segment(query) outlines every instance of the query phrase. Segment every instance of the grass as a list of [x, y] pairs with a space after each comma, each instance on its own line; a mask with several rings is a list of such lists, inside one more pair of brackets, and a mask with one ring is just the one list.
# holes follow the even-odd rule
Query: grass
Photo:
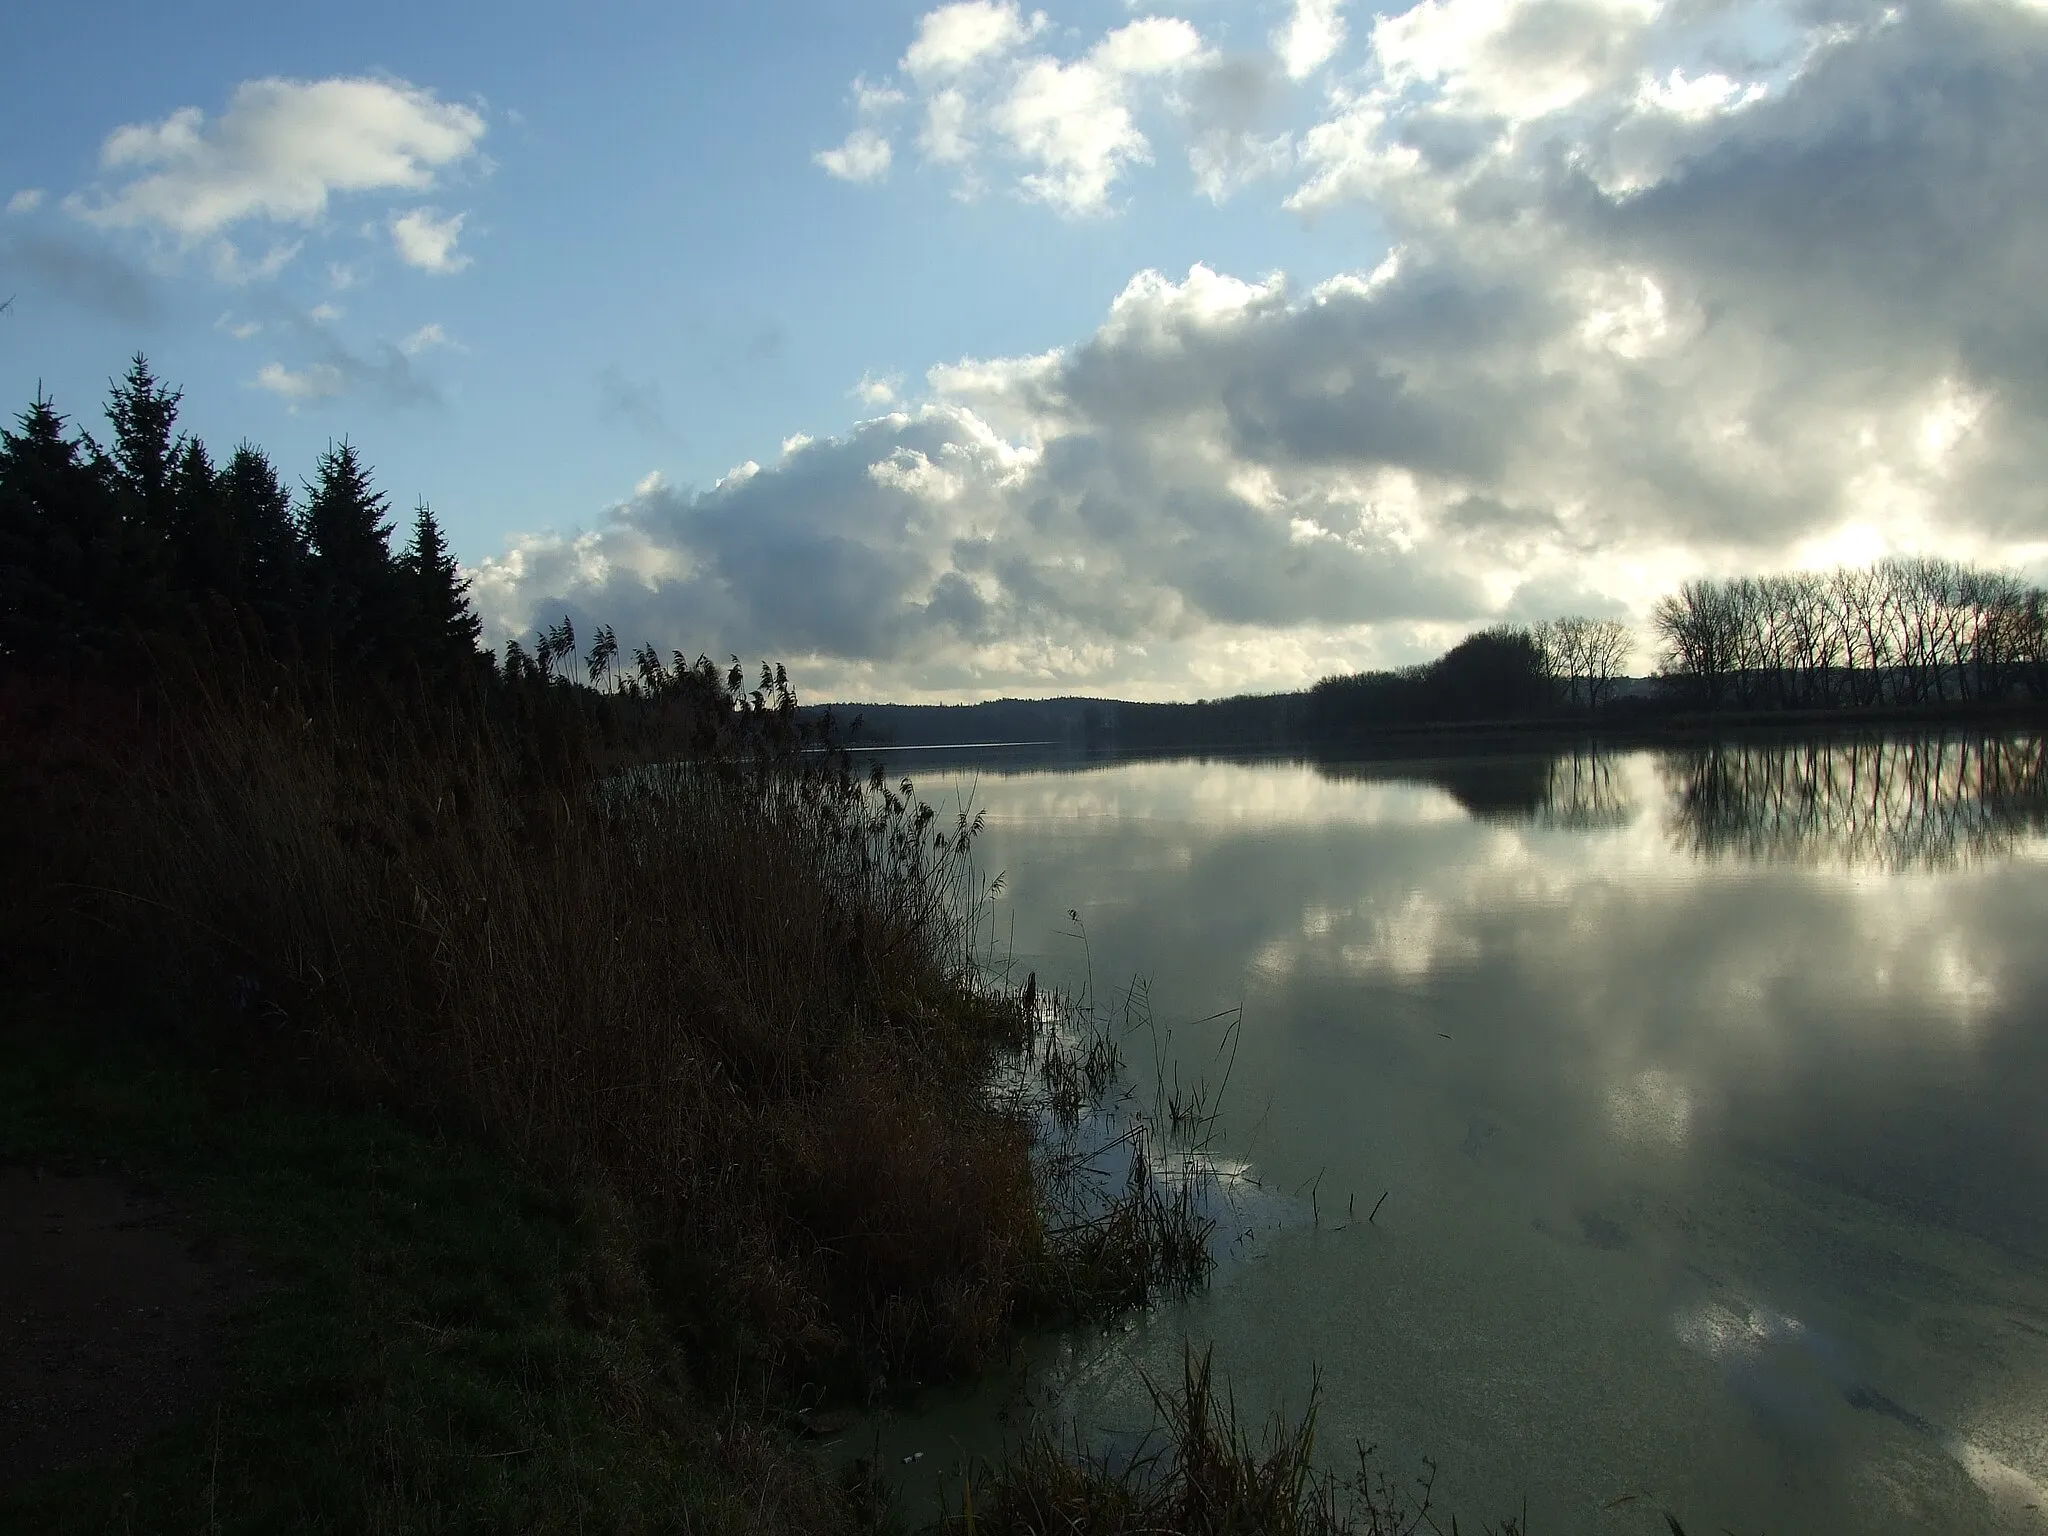
[[[996, 1091], [1024, 1055], [1057, 1077], [1062, 1049], [1036, 1053], [1043, 1009], [975, 972], [969, 820], [942, 824], [912, 793], [791, 752], [729, 752], [654, 769], [541, 696], [539, 724], [408, 698], [352, 699], [261, 667], [169, 670], [147, 685], [0, 689], [0, 875], [6, 1050], [0, 1159], [107, 1164], [184, 1193], [218, 1229], [249, 1242], [273, 1283], [240, 1326], [230, 1387], [217, 1415], [166, 1435], [118, 1467], [84, 1470], [10, 1497], [24, 1529], [829, 1530], [857, 1526], [862, 1502], [824, 1484], [793, 1445], [793, 1408], [859, 1400], [987, 1366], [1026, 1328], [1133, 1304], [1207, 1273], [1199, 1220], [1136, 1159], [1126, 1186], [1082, 1207], [1058, 1161], [1039, 1155], [1043, 1095]], [[94, 976], [132, 978], [132, 991], [91, 995]]]
[[228, 1052], [209, 1065], [189, 1042], [167, 1049], [160, 1021], [124, 1002], [115, 1023], [72, 990], [10, 993], [0, 1024], [0, 1160], [143, 1177], [193, 1209], [197, 1225], [247, 1248], [265, 1285], [237, 1320], [220, 1404], [112, 1466], [93, 1465], [0, 1494], [0, 1528], [25, 1532], [184, 1531], [827, 1531], [846, 1528], [849, 1507], [788, 1441], [699, 1390], [642, 1287], [620, 1214], [601, 1198], [567, 1199], [476, 1144], [424, 1131], [389, 1112], [278, 1095], [274, 1078]]
[[[1159, 1427], [1140, 1452], [1116, 1462], [1040, 1431], [999, 1462], [966, 1477], [960, 1510], [944, 1523], [948, 1536], [1314, 1536], [1456, 1536], [1458, 1521], [1434, 1509], [1431, 1465], [1411, 1494], [1374, 1467], [1371, 1448], [1358, 1448], [1353, 1472], [1328, 1471], [1316, 1461], [1317, 1401], [1313, 1391], [1305, 1412], [1294, 1418], [1275, 1413], [1256, 1434], [1242, 1424], [1232, 1399], [1213, 1379], [1211, 1357], [1187, 1349], [1178, 1387], [1148, 1383]], [[1479, 1529], [1494, 1536], [1525, 1536], [1526, 1521], [1514, 1518]]]
[[372, 710], [210, 684], [171, 698], [134, 767], [114, 770], [66, 854], [72, 950], [90, 943], [184, 987], [242, 996], [248, 1032], [279, 1056], [310, 1059], [428, 1122], [483, 1138], [551, 1187], [601, 1189], [622, 1208], [654, 1294], [706, 1370], [760, 1395], [787, 1389], [853, 1394], [979, 1368], [1058, 1287], [1036, 1197], [1029, 1118], [983, 1092], [992, 1064], [1029, 1032], [1015, 1001], [977, 986], [960, 942], [963, 826], [943, 826], [904, 792], [795, 760], [687, 765], [662, 772], [535, 774], [515, 737], [470, 716]]

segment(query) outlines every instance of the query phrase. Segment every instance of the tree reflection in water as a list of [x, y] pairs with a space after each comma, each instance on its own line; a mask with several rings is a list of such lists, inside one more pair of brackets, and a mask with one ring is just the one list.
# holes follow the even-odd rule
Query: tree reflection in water
[[[1765, 741], [1726, 740], [1650, 754], [1673, 839], [1695, 857], [1836, 865], [1898, 872], [1944, 868], [2009, 854], [2018, 843], [2048, 830], [2048, 739], [2026, 733], [1950, 733]], [[1330, 779], [1421, 783], [1440, 789], [1478, 821], [1581, 830], [1623, 826], [1638, 818], [1642, 780], [1625, 766], [1633, 753], [1586, 746], [1566, 752], [1316, 764], [1319, 774]]]
[[1426, 784], [1449, 795], [1469, 816], [1482, 821], [1513, 824], [1526, 823], [1580, 829], [1625, 825], [1639, 811], [1615, 752], [1588, 746], [1557, 754], [1482, 754], [1434, 759], [1341, 761], [1316, 761], [1317, 773], [1330, 780]]
[[2018, 843], [2048, 828], [2048, 747], [2040, 737], [1973, 733], [1760, 744], [1725, 742], [1660, 755], [1657, 767], [1669, 793], [1670, 828], [1679, 844], [1699, 857], [1831, 864], [1899, 871], [1944, 868], [2010, 853]]

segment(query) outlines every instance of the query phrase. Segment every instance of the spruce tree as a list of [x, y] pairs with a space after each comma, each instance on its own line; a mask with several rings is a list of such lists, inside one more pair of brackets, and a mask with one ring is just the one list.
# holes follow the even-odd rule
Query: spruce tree
[[224, 502], [224, 486], [202, 442], [189, 437], [182, 440], [174, 453], [171, 482], [173, 569], [178, 587], [187, 598], [212, 593], [237, 604], [243, 600], [242, 557]]
[[403, 575], [390, 550], [391, 526], [386, 498], [373, 489], [368, 471], [353, 445], [345, 441], [329, 447], [318, 463], [315, 481], [308, 486], [304, 525], [310, 547], [311, 615], [315, 638], [343, 662], [389, 668], [397, 662], [408, 604]]
[[12, 654], [54, 656], [97, 648], [123, 625], [132, 598], [133, 574], [128, 568], [120, 511], [100, 458], [81, 452], [82, 444], [66, 435], [66, 419], [41, 395], [18, 419], [18, 431], [0, 431], [0, 649]]
[[[151, 588], [162, 585], [170, 575], [175, 518], [173, 476], [178, 445], [174, 434], [181, 394], [161, 384], [152, 373], [145, 355], [136, 353], [124, 378], [111, 385], [106, 412], [115, 434], [109, 463], [121, 498], [123, 520], [127, 527], [128, 559]], [[136, 614], [139, 621], [152, 615]]]
[[308, 554], [304, 533], [293, 510], [290, 497], [269, 458], [246, 441], [239, 445], [219, 476], [220, 500], [233, 545], [240, 551], [242, 594], [275, 640], [304, 627], [307, 619]]
[[401, 562], [410, 591], [416, 650], [423, 671], [455, 679], [474, 669], [482, 627], [467, 598], [469, 582], [463, 577], [430, 507], [422, 500], [416, 507], [412, 537]]

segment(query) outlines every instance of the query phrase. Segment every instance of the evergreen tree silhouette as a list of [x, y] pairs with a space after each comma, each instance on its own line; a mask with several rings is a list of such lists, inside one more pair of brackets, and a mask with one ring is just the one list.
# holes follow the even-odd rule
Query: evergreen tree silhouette
[[221, 480], [202, 442], [189, 437], [182, 440], [174, 453], [171, 477], [172, 535], [172, 567], [178, 587], [187, 598], [210, 592], [235, 604], [244, 600], [241, 550], [227, 511]]
[[41, 395], [18, 419], [18, 431], [0, 431], [0, 648], [10, 653], [48, 657], [98, 648], [121, 627], [133, 588], [119, 506], [100, 457], [66, 434], [66, 419]]
[[[163, 385], [154, 376], [144, 355], [136, 353], [125, 376], [111, 385], [106, 414], [115, 432], [110, 459], [128, 533], [126, 556], [152, 598], [170, 574], [175, 528], [173, 475], [178, 444], [173, 436], [182, 394]], [[136, 613], [138, 621], [155, 616]]]
[[345, 440], [329, 448], [318, 463], [315, 481], [308, 485], [304, 525], [310, 548], [311, 601], [309, 615], [316, 638], [341, 662], [390, 668], [398, 662], [407, 603], [402, 571], [391, 554], [387, 499], [373, 489], [369, 474], [354, 446]]
[[239, 554], [243, 596], [275, 641], [304, 626], [307, 616], [309, 550], [289, 496], [269, 458], [246, 440], [238, 446], [218, 477], [220, 503], [230, 537]]
[[410, 593], [410, 609], [415, 632], [416, 655], [423, 670], [438, 676], [456, 678], [473, 670], [478, 658], [481, 624], [467, 600], [468, 580], [463, 577], [430, 507], [422, 500], [416, 507], [412, 538], [400, 562]]

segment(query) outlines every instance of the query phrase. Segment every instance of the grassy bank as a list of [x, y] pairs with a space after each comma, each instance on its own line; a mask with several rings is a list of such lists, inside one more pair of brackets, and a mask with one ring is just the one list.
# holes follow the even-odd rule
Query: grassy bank
[[904, 787], [863, 780], [776, 735], [773, 710], [735, 713], [704, 752], [673, 760], [654, 723], [553, 682], [481, 701], [332, 690], [289, 666], [159, 666], [146, 681], [13, 685], [5, 700], [7, 1132], [0, 1164], [99, 1167], [173, 1192], [200, 1224], [248, 1245], [266, 1288], [237, 1324], [220, 1406], [124, 1459], [13, 1496], [24, 1529], [844, 1529], [858, 1524], [861, 1501], [823, 1484], [794, 1447], [795, 1415], [981, 1369], [1025, 1328], [1144, 1302], [1158, 1287], [1197, 1279], [1205, 1261], [1193, 1215], [1143, 1180], [1079, 1207], [1034, 1149], [1043, 1103], [994, 1087], [1033, 1044], [1043, 1010], [974, 971], [969, 821], [941, 822]]
[[288, 1091], [200, 1018], [171, 1016], [142, 993], [66, 985], [11, 992], [0, 1020], [0, 1162], [116, 1178], [158, 1189], [183, 1212], [177, 1237], [198, 1249], [223, 1243], [246, 1255], [259, 1287], [229, 1327], [217, 1398], [127, 1456], [0, 1492], [0, 1529], [27, 1532], [188, 1531], [826, 1531], [851, 1527], [852, 1509], [785, 1437], [701, 1391], [638, 1278], [636, 1247], [615, 1205], [554, 1191], [490, 1150], [304, 1084]]

